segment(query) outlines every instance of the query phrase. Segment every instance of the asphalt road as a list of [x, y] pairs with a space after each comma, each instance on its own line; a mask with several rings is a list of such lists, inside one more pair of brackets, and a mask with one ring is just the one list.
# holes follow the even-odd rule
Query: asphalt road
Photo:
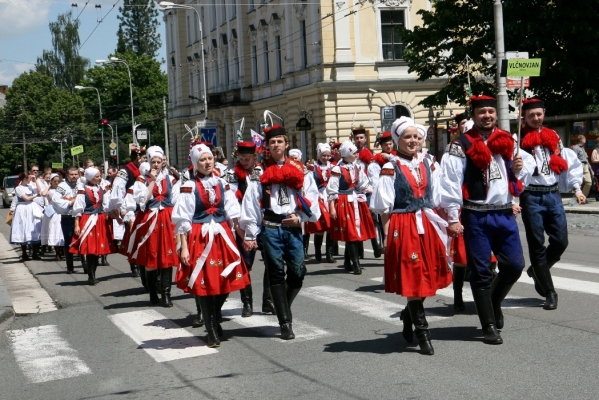
[[[225, 305], [224, 340], [218, 351], [208, 352], [202, 341], [205, 329], [190, 327], [195, 313], [195, 300], [173, 287], [174, 308], [152, 307], [138, 280], [130, 277], [128, 265], [122, 255], [109, 255], [110, 266], [98, 268], [99, 284], [91, 288], [81, 270], [67, 276], [64, 263], [49, 260], [25, 263], [58, 306], [57, 311], [19, 316], [0, 327], [0, 399], [59, 399], [166, 398], [265, 399], [295, 398], [316, 399], [387, 399], [391, 398], [430, 399], [462, 398], [511, 399], [596, 399], [598, 394], [597, 363], [599, 352], [599, 271], [597, 238], [572, 231], [568, 252], [553, 270], [559, 295], [559, 309], [546, 312], [526, 275], [514, 287], [504, 305], [506, 325], [502, 332], [504, 344], [496, 347], [484, 344], [472, 301], [467, 301], [467, 313], [453, 317], [451, 287], [425, 302], [435, 353], [432, 357], [419, 355], [416, 345], [407, 344], [401, 336], [399, 314], [406, 300], [383, 291], [383, 263], [367, 252], [362, 276], [347, 274], [340, 265], [308, 263], [304, 288], [293, 305], [294, 326], [298, 339], [286, 343], [278, 339], [276, 316], [262, 316], [259, 311], [252, 318], [240, 318], [239, 294], [233, 293]], [[262, 261], [258, 260], [253, 270], [256, 312], [260, 307]], [[0, 267], [18, 261], [17, 253], [0, 254]], [[8, 237], [7, 225], [1, 224], [0, 233]], [[0, 221], [5, 219], [6, 210], [0, 210]], [[470, 292], [466, 283], [465, 296]]]

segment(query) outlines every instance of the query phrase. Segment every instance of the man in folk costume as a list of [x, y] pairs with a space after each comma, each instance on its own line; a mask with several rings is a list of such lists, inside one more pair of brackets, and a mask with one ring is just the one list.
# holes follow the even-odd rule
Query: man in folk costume
[[[114, 179], [111, 186], [112, 188], [110, 195], [111, 207], [114, 210], [119, 210], [124, 209], [124, 203], [127, 192], [134, 184], [140, 175], [139, 167], [141, 163], [145, 161], [145, 157], [146, 151], [145, 147], [137, 146], [131, 149], [130, 158], [130, 162], [121, 168]], [[140, 269], [135, 263], [130, 263], [131, 272], [133, 277], [141, 277], [142, 283], [144, 287], [148, 287], [145, 281], [145, 273], [140, 273]], [[130, 226], [126, 226], [126, 229], [123, 240], [128, 242], [128, 237], [130, 234]]]
[[[240, 221], [240, 226], [245, 232], [244, 248], [248, 251], [257, 247], [258, 233], [262, 234], [263, 253], [270, 280], [270, 288], [281, 331], [281, 339], [286, 340], [294, 339], [295, 335], [292, 328], [292, 318], [290, 307], [301, 288], [306, 271], [303, 254], [303, 247], [301, 222], [316, 222], [320, 216], [317, 187], [311, 173], [306, 174], [303, 164], [284, 156], [289, 144], [285, 129], [279, 125], [264, 129], [265, 139], [271, 155], [265, 164], [265, 169], [258, 184], [250, 186], [243, 199]], [[287, 268], [287, 275], [285, 278], [285, 264]]]
[[[357, 153], [358, 157], [355, 163], [359, 166], [364, 174], [368, 174], [368, 168], [371, 163], [374, 162], [374, 155], [371, 149], [367, 145], [368, 140], [366, 130], [362, 127], [352, 129], [352, 137], [354, 145], [357, 147]], [[375, 238], [371, 239], [371, 243], [375, 258], [380, 258], [383, 253], [382, 240], [383, 236], [380, 218], [377, 214], [372, 213], [371, 217], [374, 223], [376, 234]], [[359, 258], [364, 258], [363, 242], [358, 242]], [[367, 196], [367, 201], [370, 202], [370, 193]]]
[[[463, 233], [466, 246], [467, 262], [471, 272], [470, 282], [476, 307], [483, 330], [485, 344], [499, 344], [504, 343], [498, 331], [505, 324], [500, 304], [520, 276], [524, 266], [524, 258], [517, 223], [512, 212], [512, 201], [514, 196], [519, 196], [523, 189], [523, 183], [534, 171], [534, 162], [529, 154], [523, 151], [514, 154], [516, 145], [511, 135], [497, 127], [496, 99], [489, 96], [473, 96], [471, 100], [474, 120], [474, 127], [451, 143], [448, 155], [442, 166], [441, 193], [441, 206], [448, 215], [448, 231], [453, 235]], [[498, 259], [499, 272], [494, 281], [489, 263], [492, 251]], [[461, 223], [459, 213], [462, 206]]]
[[367, 175], [374, 190], [375, 190], [379, 180], [382, 167], [394, 157], [397, 153], [393, 150], [394, 144], [391, 132], [385, 132], [379, 137], [378, 142], [381, 147], [381, 152], [374, 155], [373, 160], [367, 167]]
[[[575, 190], [579, 204], [583, 204], [586, 199], [581, 190], [583, 168], [575, 153], [569, 149], [564, 148], [557, 132], [543, 126], [544, 116], [544, 102], [538, 98], [524, 99], [522, 108], [525, 120], [522, 132], [523, 136], [520, 147], [533, 155], [536, 167], [528, 185], [520, 197], [520, 204], [528, 245], [531, 264], [526, 273], [535, 281], [535, 290], [546, 299], [543, 309], [552, 310], [557, 308], [558, 300], [549, 269], [558, 261], [568, 245], [567, 221], [559, 190], [566, 191]], [[545, 232], [549, 238], [549, 245], [545, 247]]]
[[[69, 252], [69, 247], [72, 241], [75, 225], [75, 219], [73, 213], [73, 208], [77, 195], [77, 186], [79, 178], [79, 173], [78, 168], [73, 166], [67, 169], [67, 177], [58, 186], [52, 197], [52, 201], [55, 211], [61, 215], [61, 224], [64, 240], [64, 252], [67, 268], [67, 273], [70, 274], [74, 272], [74, 267], [73, 254]], [[85, 267], [84, 273], [88, 273]]]
[[[232, 169], [229, 169], [224, 177], [241, 205], [244, 197], [249, 187], [258, 184], [262, 173], [262, 169], [257, 163], [256, 144], [252, 142], [237, 142], [237, 154], [238, 160]], [[262, 313], [274, 314], [275, 311], [270, 292], [270, 284], [267, 270], [265, 267], [263, 278]], [[247, 267], [250, 272], [254, 263], [257, 248], [253, 248], [248, 251], [246, 251], [243, 245], [245, 237], [244, 231], [236, 232], [236, 242]], [[242, 317], [249, 317], [253, 315], [253, 294], [251, 282], [246, 288], [240, 290], [241, 299], [243, 304]]]

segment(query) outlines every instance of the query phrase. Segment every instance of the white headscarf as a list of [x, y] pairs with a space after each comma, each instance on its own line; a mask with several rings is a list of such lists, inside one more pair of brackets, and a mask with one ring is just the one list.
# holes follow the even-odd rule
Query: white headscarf
[[391, 131], [393, 139], [397, 146], [400, 137], [402, 136], [406, 128], [411, 127], [416, 127], [414, 120], [408, 117], [403, 116], [394, 121], [391, 127]]
[[302, 152], [298, 149], [290, 149], [289, 152], [289, 156], [292, 157], [299, 157], [300, 161], [302, 157]]
[[100, 171], [97, 169], [93, 167], [91, 167], [84, 170], [84, 176], [87, 182], [90, 182]]
[[146, 151], [146, 153], [148, 157], [148, 161], [149, 161], [153, 160], [151, 159], [158, 156], [162, 159], [164, 156], [164, 152], [162, 148], [158, 146], [150, 146]]
[[351, 155], [357, 152], [358, 150], [354, 143], [348, 140], [345, 140], [341, 145], [339, 150], [340, 152], [341, 157], [345, 158], [346, 157]]
[[50, 181], [51, 180], [55, 177], [59, 176], [60, 175], [56, 173], [52, 173], [50, 177]]
[[317, 155], [320, 159], [321, 154], [325, 152], [331, 152], [331, 148], [329, 144], [327, 143], [319, 143], [317, 146]]
[[197, 164], [202, 155], [208, 153], [213, 156], [213, 154], [207, 146], [203, 144], [198, 144], [193, 147], [190, 152], [190, 158], [195, 171], [197, 168]]
[[151, 169], [151, 167], [149, 163], [147, 162], [142, 162], [139, 166], [140, 175], [145, 176], [147, 176], [149, 173]]
[[416, 128], [421, 135], [423, 136], [423, 140], [426, 141], [427, 135], [427, 128], [423, 125], [419, 124], [415, 124]]

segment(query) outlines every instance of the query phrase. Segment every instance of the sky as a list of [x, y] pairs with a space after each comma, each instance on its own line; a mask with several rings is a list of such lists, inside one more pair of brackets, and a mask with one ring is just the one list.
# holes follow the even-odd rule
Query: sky
[[[116, 49], [119, 8], [123, 0], [0, 0], [0, 85], [11, 85], [13, 80], [19, 75], [27, 70], [34, 69], [37, 58], [42, 56], [43, 50], [52, 50], [51, 36], [48, 24], [57, 20], [58, 15], [72, 10], [75, 16], [79, 15], [80, 24], [79, 33], [81, 42], [80, 55], [90, 60], [92, 67], [96, 59], [104, 59]], [[158, 59], [166, 59], [165, 31], [161, 11], [158, 18], [160, 26], [158, 31], [163, 45], [158, 54]], [[77, 8], [71, 5], [77, 3]], [[98, 25], [98, 20], [104, 20]], [[95, 5], [102, 5], [96, 9]]]

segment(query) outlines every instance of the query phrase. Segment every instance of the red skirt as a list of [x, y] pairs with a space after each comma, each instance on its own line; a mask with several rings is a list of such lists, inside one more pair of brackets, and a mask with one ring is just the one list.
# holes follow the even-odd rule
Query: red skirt
[[376, 238], [376, 232], [373, 220], [367, 202], [358, 202], [358, 209], [360, 221], [360, 235], [358, 235], [354, 206], [354, 203], [348, 201], [348, 195], [339, 194], [336, 204], [337, 219], [331, 219], [331, 239], [347, 242], [354, 241], [364, 241], [370, 239]]
[[321, 216], [317, 222], [308, 222], [305, 227], [305, 234], [321, 233], [329, 230], [331, 226], [330, 214], [326, 207], [323, 199], [319, 197], [319, 205]]
[[466, 254], [464, 238], [462, 233], [451, 239], [450, 252], [454, 263], [458, 264], [467, 265], [467, 258]]
[[[242, 257], [234, 252], [220, 234], [215, 234], [212, 247], [201, 270], [192, 287], [189, 287], [189, 282], [195, 268], [200, 268], [195, 265], [207, 246], [209, 234], [202, 236], [201, 232], [203, 224], [193, 223], [187, 241], [190, 254], [190, 266], [181, 264], [177, 270], [176, 275], [177, 287], [188, 293], [201, 296], [220, 295], [243, 289], [250, 283], [248, 272]], [[227, 223], [226, 221], [220, 224], [225, 230], [230, 243], [236, 246], [234, 237]], [[236, 262], [241, 262], [225, 277], [220, 275], [229, 265]]]
[[133, 232], [143, 216], [143, 212], [138, 212], [135, 217], [132, 227], [130, 226], [129, 222], [125, 223], [125, 232], [119, 246], [118, 252], [123, 255], [127, 257], [130, 263], [130, 254], [128, 253], [128, 249], [130, 241], [131, 236]]
[[106, 255], [114, 253], [117, 251], [113, 241], [112, 230], [112, 221], [108, 219], [105, 213], [99, 213], [97, 220], [83, 240], [84, 229], [88, 220], [92, 217], [93, 214], [83, 214], [80, 219], [79, 226], [81, 229], [81, 233], [79, 237], [73, 237], [69, 250], [71, 254], [92, 255]]
[[[150, 231], [153, 221], [149, 220], [153, 210], [145, 210], [141, 215], [139, 226], [136, 233], [135, 241], [130, 259], [130, 262], [153, 269], [166, 268], [179, 265], [179, 258], [176, 252], [176, 244], [174, 232], [175, 227], [172, 223], [172, 207], [168, 207], [158, 211], [156, 223], [151, 232]], [[144, 241], [145, 238], [149, 233], [149, 237]]]
[[420, 235], [417, 229], [415, 212], [404, 214], [392, 214], [389, 224], [387, 243], [384, 261], [384, 277], [385, 291], [407, 297], [427, 297], [434, 296], [437, 290], [447, 287], [452, 281], [452, 273], [449, 267], [445, 247], [430, 221], [423, 215], [424, 234]]

